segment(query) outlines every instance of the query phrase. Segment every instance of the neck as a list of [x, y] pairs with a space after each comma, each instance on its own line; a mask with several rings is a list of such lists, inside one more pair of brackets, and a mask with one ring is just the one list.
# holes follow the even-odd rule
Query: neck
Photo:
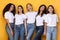
[[8, 11], [11, 12], [11, 10]]
[[38, 15], [41, 16], [41, 14]]
[[22, 13], [19, 13], [20, 16]]
[[32, 12], [32, 10], [29, 10], [29, 12]]
[[50, 14], [53, 14], [51, 11]]

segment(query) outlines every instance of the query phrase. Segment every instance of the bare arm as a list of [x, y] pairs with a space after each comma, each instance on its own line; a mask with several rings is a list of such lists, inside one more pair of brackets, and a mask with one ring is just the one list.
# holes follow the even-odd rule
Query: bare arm
[[7, 24], [8, 24], [8, 26], [10, 30], [11, 32], [12, 30], [11, 25], [9, 23], [8, 19], [5, 19]]
[[46, 35], [47, 24], [48, 23], [44, 22], [44, 35]]
[[14, 31], [16, 29], [15, 20], [14, 18]]
[[12, 35], [13, 35], [13, 32], [10, 24], [8, 19], [5, 19], [8, 26]]
[[27, 24], [26, 20], [27, 22], [26, 18], [24, 21], [25, 31], [25, 35], [27, 35]]

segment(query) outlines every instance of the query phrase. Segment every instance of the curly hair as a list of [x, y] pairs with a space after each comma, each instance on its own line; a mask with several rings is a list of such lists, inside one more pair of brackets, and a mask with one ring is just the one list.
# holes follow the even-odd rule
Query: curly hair
[[11, 3], [10, 3], [8, 4], [7, 4], [3, 10], [3, 18], [5, 13], [5, 12], [9, 11], [9, 10], [12, 4], [14, 6], [14, 10], [10, 12], [14, 13], [12, 14], [15, 15], [16, 9], [15, 10], [15, 5]]

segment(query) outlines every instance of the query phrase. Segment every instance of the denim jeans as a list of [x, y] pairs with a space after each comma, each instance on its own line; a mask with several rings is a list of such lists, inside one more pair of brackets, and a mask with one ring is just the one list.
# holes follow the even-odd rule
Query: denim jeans
[[36, 34], [34, 40], [41, 40], [41, 37], [44, 31], [44, 26], [37, 26], [36, 29]]
[[24, 40], [24, 25], [22, 24], [18, 25], [16, 25], [16, 28], [14, 34], [14, 40], [18, 40], [18, 39], [20, 35], [20, 40]]
[[[11, 35], [10, 30], [7, 24], [6, 25], [6, 31], [8, 34], [8, 40], [13, 40], [13, 36]], [[14, 32], [14, 23], [10, 23], [12, 29]]]
[[34, 31], [34, 24], [32, 22], [31, 24], [27, 24], [27, 31], [28, 33], [26, 37], [26, 40], [30, 40], [31, 37]]
[[54, 26], [50, 27], [47, 27], [46, 39], [47, 40], [56, 40], [56, 27], [52, 27]]

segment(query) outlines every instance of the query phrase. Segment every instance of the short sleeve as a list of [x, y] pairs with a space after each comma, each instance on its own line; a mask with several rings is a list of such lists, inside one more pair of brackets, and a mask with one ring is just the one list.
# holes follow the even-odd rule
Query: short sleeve
[[26, 19], [28, 17], [28, 13], [26, 13], [25, 15]]
[[16, 13], [14, 18], [16, 18], [18, 14], [17, 15]]
[[7, 12], [6, 12], [4, 16], [5, 19], [8, 19], [8, 15], [9, 16]]
[[25, 14], [24, 17], [25, 20], [27, 18]]
[[48, 17], [46, 16], [44, 17], [43, 18], [46, 23], [48, 23]]
[[58, 23], [58, 16], [56, 14], [56, 20]]

